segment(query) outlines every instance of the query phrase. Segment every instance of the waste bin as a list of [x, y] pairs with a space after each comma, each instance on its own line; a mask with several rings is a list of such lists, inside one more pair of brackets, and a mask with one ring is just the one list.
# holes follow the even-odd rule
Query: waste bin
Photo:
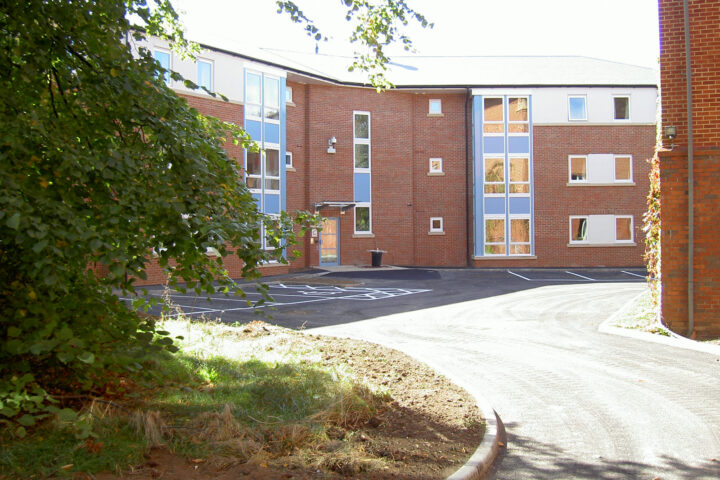
[[371, 266], [374, 267], [381, 267], [382, 261], [382, 256], [385, 251], [381, 250], [370, 250], [371, 254]]

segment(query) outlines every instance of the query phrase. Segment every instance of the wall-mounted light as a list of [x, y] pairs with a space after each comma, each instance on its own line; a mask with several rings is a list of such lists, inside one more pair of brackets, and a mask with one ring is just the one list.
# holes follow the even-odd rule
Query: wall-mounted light
[[334, 136], [329, 139], [328, 140], [328, 147], [327, 152], [330, 153], [334, 154], [336, 152], [335, 147], [337, 140]]
[[677, 135], [677, 130], [676, 126], [672, 125], [670, 126], [666, 126], [664, 129], [664, 136], [670, 140], [672, 140], [671, 141], [675, 139]]

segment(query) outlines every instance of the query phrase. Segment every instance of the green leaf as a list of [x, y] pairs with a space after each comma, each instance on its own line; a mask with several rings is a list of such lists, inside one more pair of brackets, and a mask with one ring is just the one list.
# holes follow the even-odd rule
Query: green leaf
[[78, 360], [87, 364], [91, 364], [94, 363], [95, 359], [95, 355], [92, 353], [87, 351], [83, 351], [80, 355], [77, 356]]
[[22, 330], [14, 326], [9, 326], [7, 330], [7, 333], [8, 337], [18, 337], [22, 334]]
[[15, 430], [15, 434], [18, 438], [22, 438], [21, 439], [26, 437], [27, 433], [26, 429], [22, 426], [20, 426]]
[[19, 226], [20, 220], [20, 215], [19, 213], [15, 213], [6, 221], [6, 225], [10, 228], [17, 230]]
[[24, 414], [19, 418], [17, 420], [18, 423], [22, 425], [27, 427], [35, 425], [36, 421], [34, 416], [28, 414]]

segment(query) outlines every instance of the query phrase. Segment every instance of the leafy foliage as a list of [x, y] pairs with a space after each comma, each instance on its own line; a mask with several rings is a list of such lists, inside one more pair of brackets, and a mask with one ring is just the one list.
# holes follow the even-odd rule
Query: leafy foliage
[[[410, 8], [404, 0], [383, 0], [379, 1], [361, 0], [339, 0], [347, 8], [346, 20], [352, 23], [352, 32], [349, 39], [351, 43], [359, 44], [362, 48], [355, 52], [355, 59], [349, 70], [360, 70], [369, 72], [369, 82], [379, 90], [394, 86], [385, 75], [387, 63], [391, 60], [385, 53], [385, 47], [399, 40], [405, 50], [411, 50], [412, 44], [410, 38], [400, 32], [400, 25], [407, 26], [411, 20], [417, 21], [423, 28], [434, 26], [423, 15]], [[304, 23], [306, 32], [317, 40], [325, 38], [312, 20], [305, 15], [293, 1], [277, 0], [278, 13], [286, 12], [296, 23]]]
[[[228, 141], [246, 148], [257, 148], [238, 126], [200, 115], [163, 83], [163, 70], [146, 49], [133, 54], [129, 45], [144, 34], [131, 26], [129, 18], [141, 18], [146, 32], [168, 38], [175, 47], [192, 56], [193, 46], [183, 38], [177, 16], [168, 0], [155, 0], [150, 8], [144, 0], [30, 0], [26, 2], [5, 2], [0, 9], [0, 67], [0, 120], [3, 130], [0, 148], [0, 422], [31, 426], [22, 411], [38, 418], [50, 411], [52, 389], [91, 392], [103, 384], [108, 372], [138, 369], [134, 359], [144, 349], [173, 349], [172, 340], [157, 330], [152, 320], [133, 314], [112, 292], [131, 290], [134, 277], [145, 278], [144, 270], [153, 257], [169, 272], [169, 284], [184, 283], [197, 291], [215, 291], [214, 282], [229, 283], [221, 257], [232, 253], [242, 259], [244, 278], [258, 278], [257, 266], [274, 258], [286, 263], [282, 247], [271, 252], [261, 249], [261, 215], [241, 178], [237, 159], [229, 158], [223, 147]], [[286, 215], [272, 227], [269, 241], [277, 247], [293, 244], [293, 221]], [[220, 257], [207, 256], [209, 247], [220, 252]]]
[[646, 246], [645, 257], [649, 278], [653, 280], [649, 283], [651, 288], [653, 301], [656, 308], [659, 308], [661, 281], [661, 222], [660, 211], [661, 207], [660, 198], [660, 171], [659, 158], [657, 151], [650, 161], [651, 169], [649, 174], [650, 182], [650, 190], [647, 197], [647, 204], [648, 208], [643, 218], [643, 228], [646, 234], [645, 241]]

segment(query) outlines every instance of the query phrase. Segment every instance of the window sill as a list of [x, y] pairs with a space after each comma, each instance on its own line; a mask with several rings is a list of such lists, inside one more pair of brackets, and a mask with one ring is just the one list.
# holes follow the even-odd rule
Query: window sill
[[626, 182], [604, 183], [578, 182], [568, 182], [565, 186], [572, 187], [617, 187], [615, 186], [624, 187], [629, 187], [636, 186], [635, 182]]
[[428, 112], [427, 117], [444, 117], [444, 114], [442, 113], [429, 113]]
[[432, 231], [428, 232], [428, 235], [433, 236], [444, 236], [445, 234], [445, 232], [437, 232]]
[[281, 263], [278, 261], [269, 261], [271, 262], [263, 263], [258, 265], [259, 268], [270, 268], [274, 267], [287, 266], [286, 264]]
[[372, 233], [356, 233], [352, 235], [352, 238], [375, 238], [375, 235]]
[[427, 176], [445, 176], [445, 172], [429, 172], [428, 171]]
[[568, 243], [566, 247], [573, 248], [578, 248], [601, 247], [603, 248], [608, 247], [634, 247], [638, 244], [634, 242], [618, 242], [616, 243]]
[[296, 172], [296, 169], [294, 167], [286, 166], [286, 171], [289, 172]]
[[287, 104], [285, 105], [294, 107], [297, 105], [294, 102], [290, 101], [285, 103]]
[[538, 257], [534, 255], [493, 255], [491, 256], [473, 256], [472, 259], [475, 260], [482, 260], [489, 261], [502, 259], [503, 260], [534, 260]]

